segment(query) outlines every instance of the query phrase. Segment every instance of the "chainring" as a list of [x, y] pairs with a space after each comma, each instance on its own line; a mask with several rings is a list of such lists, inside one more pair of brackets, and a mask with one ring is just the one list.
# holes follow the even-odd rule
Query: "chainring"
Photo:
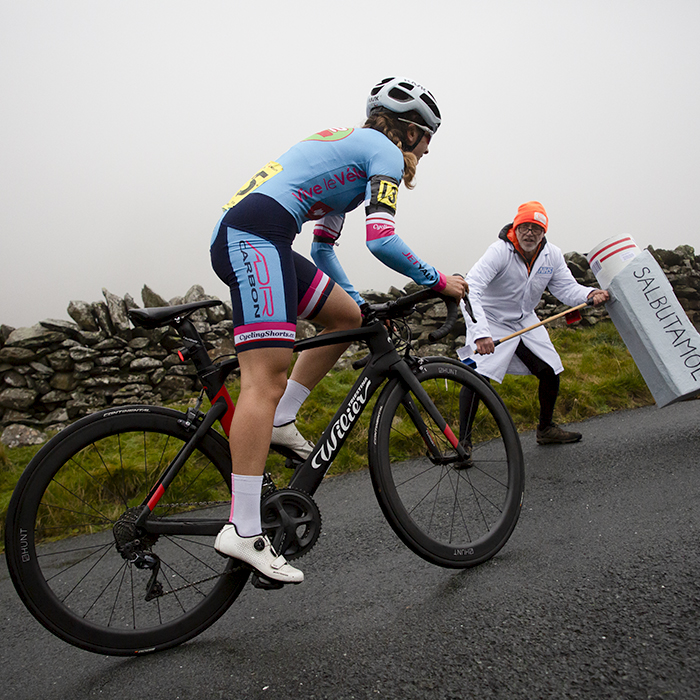
[[270, 540], [274, 549], [288, 559], [296, 559], [307, 553], [315, 545], [321, 530], [321, 514], [313, 499], [307, 494], [296, 489], [282, 488], [266, 495], [261, 502], [261, 517], [263, 530]]

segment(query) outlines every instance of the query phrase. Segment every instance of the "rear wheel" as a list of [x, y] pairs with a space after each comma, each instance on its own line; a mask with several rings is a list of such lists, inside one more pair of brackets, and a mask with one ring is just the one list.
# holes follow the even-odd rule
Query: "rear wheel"
[[[191, 436], [180, 413], [163, 408], [139, 406], [105, 411], [85, 418], [56, 436], [30, 463], [17, 486], [8, 511], [6, 545], [8, 566], [15, 586], [28, 609], [49, 630], [71, 644], [100, 654], [125, 655], [168, 648], [194, 637], [216, 621], [236, 599], [248, 578], [249, 569], [221, 557], [214, 549], [214, 536], [150, 534], [136, 529], [135, 522], [140, 507], [157, 478]], [[230, 503], [230, 459], [226, 439], [210, 430], [173, 480], [150, 517], [173, 524], [176, 520], [227, 519]]]
[[[398, 381], [387, 385], [377, 401], [372, 417], [369, 460], [375, 492], [384, 513], [395, 532], [409, 548], [428, 561], [445, 567], [464, 568], [477, 565], [493, 557], [507, 541], [516, 525], [522, 504], [524, 481], [523, 455], [517, 431], [508, 412], [500, 398], [490, 385], [460, 363], [438, 358], [423, 363], [415, 374], [456, 436], [470, 434], [465, 422], [470, 414], [469, 407], [460, 402], [463, 386], [480, 402], [471, 427], [471, 461], [460, 460], [453, 445], [431, 419], [415, 397]], [[418, 427], [421, 422], [426, 427], [432, 441], [439, 450], [439, 456], [430, 453]]]

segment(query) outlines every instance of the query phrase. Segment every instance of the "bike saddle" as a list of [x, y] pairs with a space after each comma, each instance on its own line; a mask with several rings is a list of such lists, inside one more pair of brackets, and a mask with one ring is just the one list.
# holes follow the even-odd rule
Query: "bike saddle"
[[156, 307], [141, 309], [128, 309], [127, 314], [134, 325], [148, 329], [152, 329], [169, 324], [178, 319], [184, 319], [196, 310], [220, 305], [223, 303], [219, 300], [213, 299], [193, 302], [179, 305], [163, 307]]

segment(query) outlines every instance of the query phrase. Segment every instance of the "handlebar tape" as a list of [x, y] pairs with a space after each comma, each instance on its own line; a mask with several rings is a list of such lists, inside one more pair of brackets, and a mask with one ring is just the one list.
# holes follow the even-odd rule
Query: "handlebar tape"
[[453, 297], [442, 297], [447, 307], [447, 313], [445, 322], [437, 331], [430, 332], [428, 337], [431, 342], [435, 342], [445, 337], [450, 332], [456, 321], [460, 313], [458, 302]]

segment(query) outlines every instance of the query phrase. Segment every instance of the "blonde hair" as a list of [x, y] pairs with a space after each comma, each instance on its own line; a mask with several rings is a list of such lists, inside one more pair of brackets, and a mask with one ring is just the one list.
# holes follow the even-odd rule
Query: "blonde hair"
[[413, 189], [418, 161], [416, 157], [413, 153], [404, 150], [403, 145], [407, 140], [407, 130], [408, 124], [399, 121], [397, 117], [394, 113], [387, 111], [374, 111], [367, 119], [362, 128], [372, 128], [382, 133], [388, 138], [402, 151], [404, 162], [403, 182], [408, 189]]

